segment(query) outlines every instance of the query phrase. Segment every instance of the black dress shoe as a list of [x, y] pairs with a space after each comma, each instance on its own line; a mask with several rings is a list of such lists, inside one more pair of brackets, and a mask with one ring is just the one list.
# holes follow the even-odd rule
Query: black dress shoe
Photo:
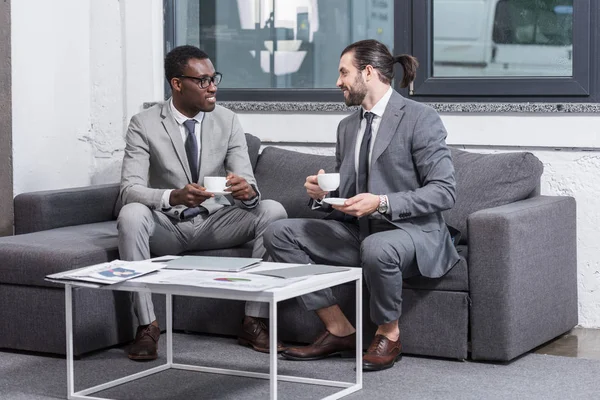
[[342, 357], [354, 357], [356, 353], [356, 335], [355, 333], [342, 337], [335, 336], [326, 330], [309, 346], [293, 348], [289, 348], [282, 353], [282, 356], [287, 359], [301, 361], [316, 360], [338, 355]]
[[157, 353], [158, 341], [160, 337], [160, 328], [151, 324], [149, 325], [138, 326], [134, 342], [131, 346], [128, 355], [129, 359], [138, 361], [155, 360], [157, 357]]
[[[238, 338], [238, 342], [240, 345], [252, 347], [254, 350], [265, 353], [269, 353], [269, 331], [267, 325], [267, 320], [255, 317], [245, 316], [242, 322], [242, 326]], [[277, 343], [277, 353], [286, 349], [279, 340]]]

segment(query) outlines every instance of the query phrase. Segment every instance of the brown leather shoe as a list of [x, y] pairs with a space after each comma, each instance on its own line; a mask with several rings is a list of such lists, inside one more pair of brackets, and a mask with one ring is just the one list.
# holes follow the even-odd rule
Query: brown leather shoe
[[304, 361], [321, 359], [332, 356], [339, 355], [342, 357], [354, 357], [356, 352], [356, 333], [342, 337], [335, 336], [327, 330], [319, 336], [311, 345], [297, 348], [289, 348], [282, 353], [283, 357], [291, 360]]
[[402, 357], [401, 348], [402, 350], [400, 339], [394, 342], [383, 335], [377, 334], [374, 338], [369, 348], [363, 358], [363, 371], [377, 371], [386, 369], [392, 367], [396, 361], [400, 360]]
[[157, 358], [157, 349], [160, 336], [160, 328], [151, 324], [149, 325], [138, 326], [134, 342], [131, 346], [128, 355], [129, 359], [138, 361], [147, 360], [153, 360]]
[[[238, 337], [238, 342], [240, 345], [252, 347], [254, 350], [265, 353], [269, 353], [269, 332], [266, 319], [247, 316], [245, 316], [242, 322], [241, 330]], [[279, 340], [277, 343], [277, 353], [281, 352], [286, 349]]]

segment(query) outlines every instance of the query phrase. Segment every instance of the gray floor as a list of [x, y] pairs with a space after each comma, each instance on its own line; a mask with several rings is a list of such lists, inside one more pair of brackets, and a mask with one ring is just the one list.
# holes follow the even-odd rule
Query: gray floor
[[[393, 369], [364, 375], [364, 389], [348, 399], [384, 398], [391, 399], [539, 399], [596, 399], [600, 390], [600, 360], [535, 354], [529, 354], [508, 364], [465, 362], [406, 356]], [[144, 379], [101, 392], [96, 395], [117, 399], [268, 399], [269, 381], [185, 371], [165, 371]], [[64, 359], [5, 352], [0, 352], [0, 399], [49, 399], [66, 398], [66, 364]], [[268, 372], [268, 356], [237, 345], [234, 339], [195, 335], [175, 334], [175, 362], [264, 372]], [[164, 363], [164, 351], [156, 362], [136, 363], [126, 359], [126, 348], [116, 348], [87, 356], [76, 362], [76, 381], [78, 390]], [[279, 373], [326, 379], [353, 380], [354, 360], [336, 358], [312, 362], [295, 362], [279, 360]], [[333, 393], [336, 389], [292, 383], [279, 383], [279, 395], [281, 399], [316, 399]], [[581, 335], [577, 337], [595, 337], [596, 332]]]
[[567, 357], [600, 360], [600, 329], [595, 329], [575, 328], [570, 332], [556, 339], [537, 349], [534, 353], [541, 354], [554, 355]]

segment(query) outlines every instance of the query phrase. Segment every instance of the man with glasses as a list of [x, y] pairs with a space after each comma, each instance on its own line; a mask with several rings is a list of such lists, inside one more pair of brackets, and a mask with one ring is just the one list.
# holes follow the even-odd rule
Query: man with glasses
[[[266, 251], [263, 245], [262, 234], [269, 223], [287, 216], [281, 204], [271, 200], [262, 200], [252, 170], [243, 129], [234, 113], [216, 104], [217, 87], [222, 79], [205, 52], [193, 46], [180, 46], [168, 53], [165, 59], [165, 74], [172, 90], [172, 98], [132, 117], [127, 133], [122, 172], [120, 194], [124, 205], [118, 216], [119, 252], [122, 260], [143, 260], [155, 255], [179, 254], [183, 252], [234, 247], [253, 240], [253, 257], [262, 258]], [[157, 358], [157, 346], [160, 332], [149, 293], [133, 293], [134, 310], [139, 322], [135, 340], [129, 351], [129, 358], [135, 360], [151, 360]], [[259, 351], [268, 352], [269, 346], [268, 332], [264, 318], [268, 316], [268, 304], [248, 302], [239, 341]], [[218, 195], [209, 192], [202, 185], [205, 176], [226, 176], [228, 195]]]

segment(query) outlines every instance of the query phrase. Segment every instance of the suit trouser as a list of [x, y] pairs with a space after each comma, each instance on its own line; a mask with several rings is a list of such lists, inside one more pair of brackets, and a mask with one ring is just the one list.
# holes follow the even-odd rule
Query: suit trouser
[[[419, 275], [414, 246], [412, 239], [406, 232], [384, 221], [380, 221], [372, 227], [370, 235], [361, 241], [357, 224], [332, 220], [300, 219], [289, 219], [275, 222], [268, 227], [265, 233], [265, 246], [270, 257], [275, 262], [324, 264], [357, 267], [362, 267], [366, 284], [370, 294], [370, 313], [372, 321], [379, 325], [399, 319], [401, 314], [402, 296], [402, 282], [403, 278]], [[316, 310], [331, 306], [338, 303], [329, 288], [298, 297], [300, 305], [307, 310]]]
[[[118, 245], [121, 259], [129, 261], [145, 260], [152, 256], [174, 255], [187, 251], [207, 250], [234, 247], [254, 240], [252, 257], [263, 258], [266, 253], [263, 243], [263, 234], [266, 228], [271, 222], [288, 217], [281, 203], [270, 200], [262, 200], [257, 207], [250, 209], [243, 209], [236, 206], [226, 206], [210, 215], [199, 215], [187, 221], [174, 221], [161, 212], [155, 211], [140, 203], [131, 203], [124, 206], [120, 211], [117, 224], [119, 236]], [[150, 293], [132, 292], [133, 307], [140, 325], [148, 324], [156, 319]], [[246, 302], [246, 315], [257, 317], [268, 317], [268, 303]]]

